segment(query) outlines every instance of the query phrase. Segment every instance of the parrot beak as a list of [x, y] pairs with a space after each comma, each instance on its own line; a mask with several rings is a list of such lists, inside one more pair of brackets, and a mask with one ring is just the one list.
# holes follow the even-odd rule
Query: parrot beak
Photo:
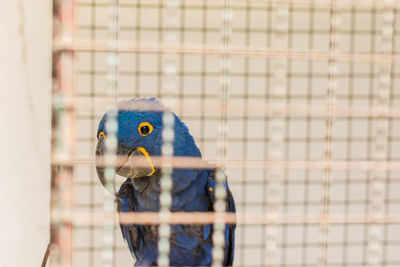
[[100, 135], [96, 149], [96, 169], [98, 177], [103, 186], [112, 194], [116, 196], [119, 191], [121, 186], [127, 179], [134, 179], [152, 175], [155, 171], [155, 170], [150, 157], [147, 151], [141, 147], [134, 148], [134, 149], [122, 146], [118, 146], [117, 153], [117, 158], [115, 167], [116, 175], [111, 179], [107, 179], [106, 174], [107, 168], [104, 157], [105, 151], [105, 137]]

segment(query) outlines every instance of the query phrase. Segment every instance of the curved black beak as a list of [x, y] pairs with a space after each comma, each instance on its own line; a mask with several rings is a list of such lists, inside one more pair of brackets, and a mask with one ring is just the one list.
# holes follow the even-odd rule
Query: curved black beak
[[[100, 136], [96, 148], [96, 169], [98, 177], [103, 186], [112, 194], [116, 196], [119, 191], [122, 184], [128, 179], [134, 179], [152, 175], [155, 171], [150, 157], [145, 149], [141, 147], [135, 148], [131, 148], [123, 146], [118, 146], [117, 151], [117, 155], [115, 163], [115, 166], [109, 166], [105, 163], [105, 142], [106, 138], [104, 136]], [[106, 172], [110, 170], [113, 167], [115, 168], [115, 172], [110, 172], [117, 174], [113, 177], [107, 177]]]

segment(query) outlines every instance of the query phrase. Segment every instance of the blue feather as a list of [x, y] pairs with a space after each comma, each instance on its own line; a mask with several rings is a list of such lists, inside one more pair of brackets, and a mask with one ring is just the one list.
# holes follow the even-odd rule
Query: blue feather
[[[162, 114], [165, 110], [161, 103], [154, 98], [134, 99], [118, 103], [118, 145], [134, 149], [139, 146], [145, 148], [150, 156], [160, 156], [162, 144]], [[209, 169], [175, 168], [172, 175], [173, 182], [171, 211], [193, 211], [202, 212], [213, 211], [215, 182], [215, 170]], [[210, 266], [212, 259], [212, 225], [184, 225], [180, 224], [171, 226], [171, 236], [170, 265], [177, 266]], [[126, 212], [159, 211], [160, 175], [160, 170], [156, 168], [156, 172], [152, 176], [133, 179], [128, 179], [122, 186], [118, 194], [117, 203], [119, 212]], [[130, 224], [121, 226], [121, 231], [129, 249], [136, 259], [136, 266], [148, 265], [146, 266], [157, 265], [158, 251], [157, 247], [158, 235], [158, 227], [153, 225], [140, 225]], [[175, 135], [174, 144], [174, 156], [180, 156], [201, 158], [201, 154], [195, 142], [186, 125], [175, 115], [174, 131]], [[234, 237], [235, 225], [227, 225], [225, 231], [225, 256], [224, 265], [232, 265], [234, 250]], [[141, 136], [138, 131], [138, 125], [142, 122], [149, 122], [153, 127], [153, 131], [148, 136]], [[226, 181], [226, 188], [228, 193], [227, 204], [227, 211], [235, 212], [235, 205]], [[104, 126], [108, 118], [107, 112], [100, 122], [97, 135], [102, 131], [107, 134]]]

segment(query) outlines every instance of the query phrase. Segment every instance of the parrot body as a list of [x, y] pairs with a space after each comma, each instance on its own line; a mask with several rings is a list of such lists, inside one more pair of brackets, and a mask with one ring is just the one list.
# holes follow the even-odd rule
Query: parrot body
[[[118, 155], [130, 155], [134, 151], [145, 149], [149, 157], [161, 155], [162, 140], [161, 136], [162, 126], [162, 113], [165, 109], [156, 99], [134, 99], [119, 103], [118, 124]], [[171, 211], [202, 212], [213, 211], [215, 186], [215, 169], [179, 168], [174, 168], [172, 174], [173, 185], [172, 190], [172, 200]], [[171, 226], [170, 245], [170, 266], [211, 266], [212, 236], [213, 228], [211, 224], [193, 225], [176, 224]], [[117, 207], [119, 212], [159, 212], [159, 203], [161, 171], [157, 168], [150, 172], [151, 166], [145, 174], [142, 170], [129, 173], [139, 173], [127, 178], [116, 194]], [[156, 266], [158, 254], [158, 226], [152, 225], [121, 224], [122, 235], [129, 249], [136, 259], [136, 266]], [[201, 158], [201, 154], [187, 128], [179, 118], [175, 116], [174, 130], [175, 134], [174, 143], [174, 156], [179, 156]], [[233, 262], [234, 246], [234, 235], [235, 225], [227, 224], [225, 228], [224, 266], [231, 266]], [[226, 212], [235, 212], [235, 204], [226, 181], [225, 183], [227, 192], [226, 205]], [[102, 132], [106, 136], [104, 124], [107, 120], [107, 113], [99, 124], [98, 137]], [[101, 137], [99, 140], [97, 155], [102, 155], [102, 148]], [[103, 169], [98, 168], [99, 179], [104, 183], [101, 178]], [[151, 131], [140, 126], [148, 123]], [[116, 172], [125, 173], [120, 167]], [[151, 133], [143, 136], [143, 133]]]

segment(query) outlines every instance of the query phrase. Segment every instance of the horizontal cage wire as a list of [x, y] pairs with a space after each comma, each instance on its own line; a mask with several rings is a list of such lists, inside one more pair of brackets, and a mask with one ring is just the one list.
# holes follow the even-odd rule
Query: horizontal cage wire
[[[159, 264], [168, 267], [169, 239], [169, 224], [212, 224], [220, 222], [237, 222], [234, 266], [400, 266], [400, 130], [400, 1], [390, 0], [246, 0], [54, 0], [53, 85], [52, 216], [52, 243], [49, 266], [133, 266], [134, 260], [122, 237], [118, 223], [160, 225]], [[160, 213], [152, 212], [117, 214], [110, 194], [106, 192], [97, 177], [94, 157], [97, 141], [97, 127], [105, 111], [118, 100], [157, 97], [185, 122], [207, 162], [185, 157], [174, 157], [169, 148], [175, 136], [164, 139], [162, 156], [151, 158], [155, 167], [162, 167], [166, 183], [162, 185], [163, 200]], [[232, 214], [170, 212], [170, 170], [174, 167], [201, 168], [219, 167], [226, 173], [237, 208], [236, 217]], [[219, 254], [221, 243], [215, 242], [213, 266], [220, 265]], [[111, 152], [104, 156], [104, 162], [121, 161]], [[170, 113], [165, 113], [166, 131], [172, 127]], [[138, 166], [147, 167], [147, 162], [138, 161]]]

